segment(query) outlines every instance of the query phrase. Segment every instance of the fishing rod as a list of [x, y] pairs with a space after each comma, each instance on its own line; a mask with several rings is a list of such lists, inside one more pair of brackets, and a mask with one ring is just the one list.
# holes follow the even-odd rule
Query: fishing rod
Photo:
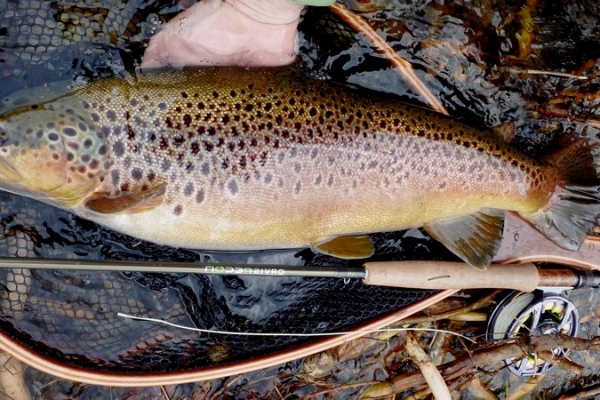
[[179, 262], [112, 261], [104, 260], [42, 259], [11, 258], [0, 258], [0, 268], [58, 269], [69, 270], [88, 270], [128, 272], [179, 273], [210, 275], [237, 275], [283, 277], [317, 277], [324, 278], [361, 279], [366, 285], [372, 285], [421, 289], [456, 289], [499, 288], [530, 292], [539, 287], [569, 287], [573, 288], [590, 287], [600, 287], [600, 271], [595, 270], [553, 269], [539, 269], [532, 263], [516, 265], [491, 265], [486, 271], [481, 271], [461, 262], [429, 261], [404, 261], [368, 262], [358, 267], [316, 267], [264, 264], [191, 263]]

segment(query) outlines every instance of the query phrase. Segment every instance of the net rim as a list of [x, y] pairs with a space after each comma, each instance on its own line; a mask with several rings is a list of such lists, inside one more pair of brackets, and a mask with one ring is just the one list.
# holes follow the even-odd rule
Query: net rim
[[[60, 378], [95, 385], [122, 387], [138, 387], [181, 384], [205, 380], [217, 379], [270, 367], [314, 354], [347, 342], [365, 335], [361, 332], [355, 332], [314, 341], [307, 344], [295, 346], [283, 351], [265, 356], [217, 366], [177, 372], [156, 372], [148, 373], [96, 371], [75, 366], [55, 360], [32, 349], [0, 330], [0, 349], [33, 368]], [[456, 293], [459, 290], [449, 289], [432, 294], [416, 302], [384, 315], [370, 322], [355, 327], [356, 331], [379, 329], [408, 317]]]

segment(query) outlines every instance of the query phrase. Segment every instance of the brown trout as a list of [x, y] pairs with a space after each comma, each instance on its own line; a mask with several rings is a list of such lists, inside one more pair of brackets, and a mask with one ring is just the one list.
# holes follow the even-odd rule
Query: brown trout
[[369, 257], [374, 251], [367, 233], [422, 227], [470, 265], [486, 269], [501, 239], [504, 210], [513, 210], [562, 247], [577, 250], [600, 213], [597, 178], [590, 146], [581, 139], [553, 156], [539, 160], [528, 158], [492, 135], [431, 112], [385, 97], [315, 80], [292, 68], [253, 69], [208, 68], [97, 80], [73, 90], [14, 95], [11, 108], [0, 116], [0, 188], [44, 201], [111, 228], [139, 238], [166, 245], [217, 250], [244, 250], [310, 247], [324, 253], [347, 258]]

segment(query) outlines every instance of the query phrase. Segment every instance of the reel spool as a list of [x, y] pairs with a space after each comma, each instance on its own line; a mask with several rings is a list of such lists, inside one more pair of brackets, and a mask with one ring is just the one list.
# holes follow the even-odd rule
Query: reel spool
[[[487, 339], [503, 339], [525, 335], [565, 334], [571, 336], [576, 336], [579, 326], [579, 314], [575, 305], [565, 297], [554, 293], [545, 293], [540, 290], [529, 293], [514, 291], [508, 293], [497, 306], [492, 313], [488, 323], [487, 332]], [[526, 377], [543, 374], [552, 368], [552, 364], [546, 362], [540, 359], [533, 353], [523, 357], [504, 360], [510, 371], [517, 375]], [[554, 354], [562, 356], [568, 354], [568, 349], [553, 349]]]

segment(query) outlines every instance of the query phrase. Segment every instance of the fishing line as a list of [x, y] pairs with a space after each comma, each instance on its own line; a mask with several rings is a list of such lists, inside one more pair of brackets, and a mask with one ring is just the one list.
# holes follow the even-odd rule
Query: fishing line
[[331, 336], [346, 335], [356, 333], [362, 333], [366, 334], [373, 333], [396, 332], [407, 331], [424, 331], [446, 333], [461, 337], [473, 343], [477, 343], [476, 341], [468, 337], [458, 333], [441, 329], [429, 328], [387, 328], [368, 330], [361, 330], [337, 332], [315, 333], [269, 333], [247, 332], [224, 331], [203, 329], [184, 326], [167, 321], [153, 318], [141, 317], [131, 315], [123, 313], [117, 313], [117, 316], [137, 320], [160, 323], [166, 325], [182, 329], [194, 331], [202, 333], [227, 335], [248, 336], [269, 336], [304, 337], [316, 337]]

